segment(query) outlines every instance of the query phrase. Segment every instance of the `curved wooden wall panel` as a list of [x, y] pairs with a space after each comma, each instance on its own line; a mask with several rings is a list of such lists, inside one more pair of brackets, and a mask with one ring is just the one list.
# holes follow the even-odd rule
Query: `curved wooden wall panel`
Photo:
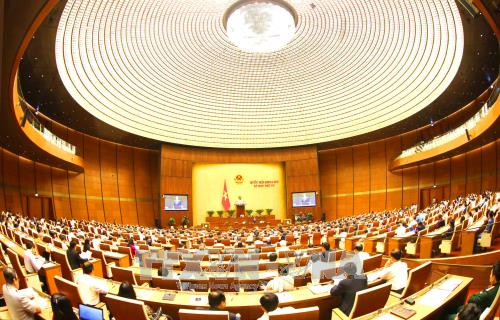
[[78, 147], [83, 148], [84, 172], [82, 173], [55, 168], [20, 157], [0, 147], [0, 210], [7, 209], [27, 214], [27, 199], [37, 193], [42, 197], [52, 198], [53, 209], [56, 218], [71, 218], [153, 226], [155, 217], [158, 211], [159, 188], [158, 184], [159, 178], [159, 151], [140, 149], [116, 144], [104, 141], [70, 130], [65, 131], [61, 129], [60, 134]]
[[[421, 165], [396, 171], [389, 171], [390, 160], [411, 142], [414, 137], [402, 135], [384, 140], [345, 148], [319, 152], [318, 157], [322, 196], [322, 208], [329, 219], [375, 211], [390, 210], [415, 203], [420, 205], [423, 197], [422, 190], [429, 190], [430, 197], [455, 197], [469, 193], [477, 193], [487, 190], [498, 191], [500, 186], [500, 139], [460, 155]], [[434, 184], [439, 192], [433, 193]]]

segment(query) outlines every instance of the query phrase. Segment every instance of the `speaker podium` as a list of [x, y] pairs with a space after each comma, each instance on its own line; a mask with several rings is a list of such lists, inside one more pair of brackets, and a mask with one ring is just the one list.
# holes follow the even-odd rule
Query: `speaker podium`
[[243, 204], [239, 205], [236, 205], [236, 215], [237, 217], [241, 217], [242, 215], [245, 216], [245, 205]]

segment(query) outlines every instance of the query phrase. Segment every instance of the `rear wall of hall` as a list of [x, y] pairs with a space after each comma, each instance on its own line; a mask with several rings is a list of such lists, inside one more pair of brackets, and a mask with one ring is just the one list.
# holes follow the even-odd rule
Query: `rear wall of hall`
[[20, 157], [0, 147], [0, 210], [7, 209], [27, 214], [27, 197], [38, 193], [41, 197], [53, 197], [53, 207], [56, 218], [71, 218], [150, 226], [154, 226], [154, 217], [157, 216], [159, 198], [159, 152], [155, 151], [130, 147], [105, 141], [54, 125], [52, 132], [75, 145], [80, 154], [84, 159], [84, 173], [78, 173], [52, 167]]
[[413, 204], [420, 204], [422, 191], [431, 188], [435, 185], [439, 188], [445, 188], [452, 198], [470, 193], [477, 193], [488, 190], [493, 191], [498, 191], [500, 187], [500, 139], [464, 154], [422, 165], [393, 172], [388, 170], [389, 163], [401, 152], [402, 148], [407, 148], [413, 144], [414, 137], [403, 135], [375, 142], [321, 152], [318, 155], [322, 197], [322, 208], [329, 219], [374, 211], [389, 210]]

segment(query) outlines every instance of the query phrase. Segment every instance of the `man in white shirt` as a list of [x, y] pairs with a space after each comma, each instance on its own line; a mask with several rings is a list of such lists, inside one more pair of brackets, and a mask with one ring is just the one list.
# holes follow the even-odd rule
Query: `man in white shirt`
[[378, 277], [389, 282], [392, 284], [391, 291], [398, 293], [402, 293], [407, 283], [408, 273], [408, 265], [404, 262], [400, 261], [402, 254], [399, 249], [396, 249], [391, 252], [391, 259], [386, 262], [385, 268]]
[[34, 319], [34, 315], [42, 311], [38, 301], [36, 293], [31, 288], [19, 290], [19, 281], [16, 273], [14, 269], [8, 267], [3, 270], [3, 275], [6, 282], [2, 287], [4, 299], [11, 319], [22, 320], [29, 320]]
[[278, 276], [269, 281], [265, 288], [265, 291], [273, 291], [278, 292], [289, 291], [294, 290], [294, 279], [290, 276], [288, 276], [288, 272], [287, 268], [283, 268]]
[[361, 243], [357, 243], [354, 248], [357, 256], [358, 256], [359, 260], [361, 260], [362, 261], [367, 259], [371, 257], [370, 256], [369, 253], [363, 251], [363, 246]]
[[404, 225], [400, 223], [399, 224], [399, 225], [395, 232], [395, 233], [397, 237], [401, 237], [405, 236], [406, 232], [406, 229]]
[[95, 306], [100, 302], [99, 294], [107, 294], [109, 289], [105, 281], [92, 276], [93, 269], [93, 265], [89, 262], [85, 262], [82, 268], [84, 274], [79, 277], [76, 282], [78, 286], [81, 297], [84, 304]]
[[100, 250], [100, 246], [101, 240], [99, 239], [99, 235], [96, 234], [94, 238], [93, 240], [92, 238], [92, 247], [96, 250]]
[[46, 262], [44, 258], [34, 253], [35, 248], [32, 242], [28, 242], [26, 245], [26, 249], [23, 256], [24, 258], [24, 262], [26, 270], [29, 273], [38, 273], [38, 272]]

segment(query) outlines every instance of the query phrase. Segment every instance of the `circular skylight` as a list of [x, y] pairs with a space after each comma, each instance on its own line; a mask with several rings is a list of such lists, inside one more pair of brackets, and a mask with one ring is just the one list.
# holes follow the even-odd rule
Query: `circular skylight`
[[[119, 0], [67, 0], [58, 27], [55, 50], [58, 71], [65, 86], [76, 102], [97, 118], [111, 125], [134, 134], [161, 141], [192, 146], [234, 148], [265, 148], [307, 145], [347, 138], [375, 131], [397, 123], [419, 112], [439, 97], [453, 80], [460, 66], [464, 44], [463, 29], [459, 11], [454, 0], [329, 0], [264, 2], [236, 2], [232, 0]], [[244, 32], [254, 29], [254, 34], [285, 35], [279, 30], [287, 29], [291, 22], [275, 24], [274, 9], [277, 17], [286, 11], [293, 16], [295, 33], [291, 41], [272, 41], [265, 37], [259, 39]], [[235, 14], [235, 30], [242, 30], [239, 38], [256, 40], [236, 46], [228, 37], [230, 12]]]
[[226, 31], [231, 42], [244, 51], [250, 52], [263, 53], [272, 52], [280, 49], [290, 42], [294, 36], [296, 28], [294, 17], [289, 8], [282, 4], [275, 2], [251, 1], [243, 1], [230, 9], [226, 24]]

